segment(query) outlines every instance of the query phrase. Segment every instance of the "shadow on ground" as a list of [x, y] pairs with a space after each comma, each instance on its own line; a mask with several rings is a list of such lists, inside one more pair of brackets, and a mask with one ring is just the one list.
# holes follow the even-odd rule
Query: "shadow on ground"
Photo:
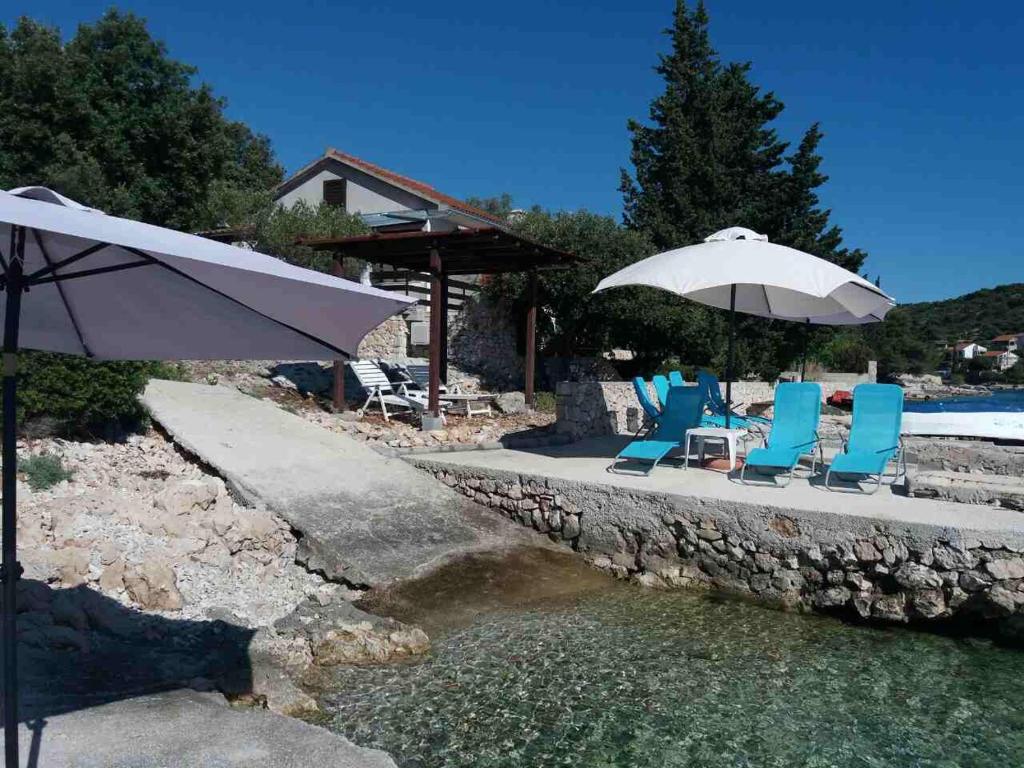
[[20, 718], [36, 733], [42, 730], [45, 718], [136, 696], [186, 687], [208, 690], [216, 687], [237, 695], [251, 690], [252, 676], [247, 649], [255, 630], [236, 626], [223, 621], [199, 621], [169, 618], [135, 611], [85, 586], [57, 590], [40, 581], [26, 579], [19, 582], [18, 607]]

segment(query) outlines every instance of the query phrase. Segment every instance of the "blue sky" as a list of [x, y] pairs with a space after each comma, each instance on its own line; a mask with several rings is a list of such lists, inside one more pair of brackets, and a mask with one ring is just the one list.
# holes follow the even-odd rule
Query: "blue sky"
[[[144, 16], [175, 57], [198, 66], [202, 78], [229, 100], [229, 113], [269, 136], [288, 171], [301, 166], [332, 145], [462, 197], [510, 192], [520, 206], [593, 210], [620, 216], [619, 168], [628, 162], [627, 117], [643, 117], [660, 84], [652, 69], [671, 15], [671, 1], [567, 0], [558, 3], [396, 2], [333, 3], [313, 0], [126, 0], [118, 6]], [[724, 59], [753, 61], [752, 78], [788, 105], [777, 126], [782, 136], [796, 143], [807, 124], [820, 120], [826, 135], [822, 148], [830, 180], [821, 195], [851, 244], [869, 251], [866, 271], [901, 301], [940, 299], [988, 286], [1024, 280], [1024, 165], [1020, 145], [1024, 137], [1024, 13], [1016, 2], [764, 2], [760, 0], [708, 0], [713, 41]], [[30, 14], [71, 32], [78, 23], [97, 18], [110, 0], [32, 0]], [[9, 8], [0, 19], [14, 21]]]

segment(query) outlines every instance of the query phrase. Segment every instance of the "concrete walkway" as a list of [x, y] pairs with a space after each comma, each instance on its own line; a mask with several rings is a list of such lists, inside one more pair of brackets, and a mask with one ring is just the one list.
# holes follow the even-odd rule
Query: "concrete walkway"
[[152, 380], [141, 399], [154, 418], [178, 444], [220, 473], [233, 491], [248, 504], [265, 506], [284, 517], [301, 535], [298, 558], [310, 568], [324, 573], [327, 578], [375, 588], [422, 575], [438, 566], [470, 552], [501, 549], [522, 543], [529, 535], [492, 512], [470, 502], [399, 459], [388, 459], [348, 436], [328, 431], [272, 404], [226, 387]]
[[285, 768], [396, 768], [386, 752], [358, 747], [341, 736], [301, 721], [264, 711], [231, 709], [220, 695], [183, 690], [140, 697], [36, 720], [20, 727], [20, 763], [27, 768]]

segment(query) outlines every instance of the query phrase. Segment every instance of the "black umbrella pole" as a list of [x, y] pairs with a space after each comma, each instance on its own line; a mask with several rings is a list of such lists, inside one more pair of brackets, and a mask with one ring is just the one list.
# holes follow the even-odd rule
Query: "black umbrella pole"
[[803, 336], [802, 358], [801, 371], [801, 382], [806, 381], [806, 374], [810, 326], [810, 321], [809, 317], [806, 321]]
[[727, 358], [726, 383], [726, 401], [725, 428], [729, 430], [731, 423], [732, 396], [731, 397], [734, 368], [735, 338], [735, 316], [736, 284], [730, 285], [730, 303], [729, 332]]
[[2, 502], [2, 564], [0, 568], [2, 587], [3, 711], [6, 768], [18, 768], [18, 710], [16, 605], [17, 583], [21, 575], [21, 567], [17, 560], [16, 534], [16, 368], [22, 284], [22, 269], [24, 246], [24, 229], [18, 228], [17, 253], [10, 253], [7, 267], [5, 288], [6, 296], [2, 364], [3, 368]]

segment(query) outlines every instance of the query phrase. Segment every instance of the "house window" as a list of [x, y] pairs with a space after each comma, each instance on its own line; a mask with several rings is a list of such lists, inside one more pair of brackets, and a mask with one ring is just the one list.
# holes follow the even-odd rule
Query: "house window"
[[330, 206], [345, 209], [346, 205], [346, 179], [334, 179], [323, 182], [323, 199], [326, 204]]

